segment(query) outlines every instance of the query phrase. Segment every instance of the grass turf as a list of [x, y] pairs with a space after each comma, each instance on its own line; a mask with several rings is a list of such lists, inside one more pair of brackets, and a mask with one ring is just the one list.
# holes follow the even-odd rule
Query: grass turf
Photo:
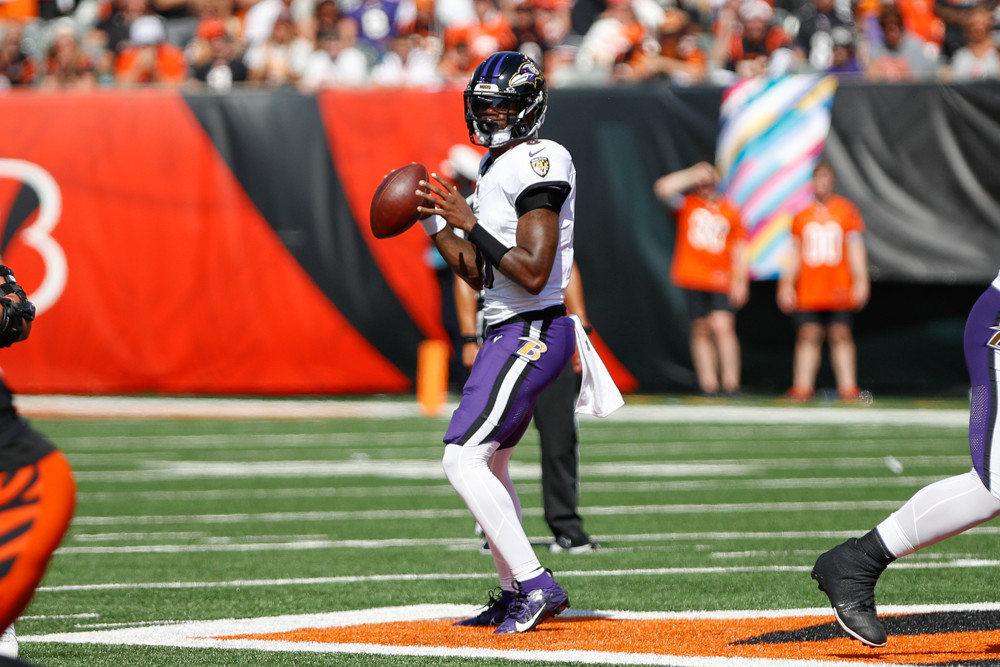
[[[411, 419], [265, 420], [39, 420], [34, 423], [66, 453], [76, 472], [80, 496], [75, 521], [18, 629], [21, 636], [202, 619], [247, 618], [428, 603], [481, 603], [494, 583], [492, 560], [477, 552], [472, 519], [440, 473], [442, 418]], [[819, 552], [873, 526], [926, 483], [970, 468], [964, 428], [881, 424], [875, 419], [866, 424], [770, 424], [585, 421], [581, 424], [581, 515], [604, 549], [584, 555], [549, 554], [545, 546], [551, 538], [540, 511], [537, 434], [531, 428], [514, 456], [512, 468], [525, 511], [524, 524], [542, 560], [569, 589], [574, 608], [652, 611], [822, 607], [826, 602], [807, 573]], [[43, 643], [22, 642], [22, 658], [52, 667], [123, 665], [483, 665], [483, 660]], [[993, 590], [982, 587], [983, 569], [946, 566], [959, 559], [995, 558], [995, 534], [972, 531], [908, 557], [907, 562], [943, 565], [927, 569], [889, 569], [878, 588], [881, 605], [989, 601]], [[962, 402], [891, 400], [877, 404], [911, 410], [964, 409]], [[740, 405], [774, 407], [774, 402], [745, 400]]]

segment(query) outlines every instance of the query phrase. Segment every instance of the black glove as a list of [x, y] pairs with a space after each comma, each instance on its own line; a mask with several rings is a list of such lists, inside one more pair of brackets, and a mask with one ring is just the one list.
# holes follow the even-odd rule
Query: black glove
[[[20, 340], [24, 330], [24, 322], [33, 320], [35, 316], [35, 307], [28, 299], [23, 289], [17, 282], [12, 271], [7, 267], [0, 264], [0, 291], [4, 296], [0, 296], [0, 310], [2, 314], [0, 321], [0, 348], [7, 347]], [[15, 302], [5, 296], [15, 294], [21, 301]]]

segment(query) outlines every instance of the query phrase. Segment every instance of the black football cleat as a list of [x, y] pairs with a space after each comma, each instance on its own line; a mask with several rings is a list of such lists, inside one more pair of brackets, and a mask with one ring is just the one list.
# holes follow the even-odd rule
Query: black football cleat
[[820, 555], [810, 575], [818, 584], [820, 590], [828, 596], [837, 622], [850, 636], [870, 647], [876, 648], [886, 646], [887, 635], [876, 611], [874, 589], [879, 576], [884, 569], [858, 547], [856, 537], [851, 539]]

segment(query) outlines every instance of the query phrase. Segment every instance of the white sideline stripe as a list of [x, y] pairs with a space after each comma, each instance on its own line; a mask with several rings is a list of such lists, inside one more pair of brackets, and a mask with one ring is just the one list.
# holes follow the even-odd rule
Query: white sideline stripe
[[[495, 573], [451, 573], [360, 575], [349, 576], [203, 582], [164, 582], [79, 584], [44, 586], [37, 588], [37, 592], [68, 592], [106, 590], [135, 590], [166, 589], [171, 590], [209, 588], [255, 587], [350, 584], [378, 582], [496, 579]], [[812, 565], [796, 566], [766, 566], [701, 567], [691, 568], [654, 568], [627, 570], [594, 570], [560, 571], [559, 578], [582, 577], [605, 577], [652, 576], [709, 574], [713, 575], [737, 573], [800, 572], [811, 572]], [[895, 563], [892, 567], [900, 569], [955, 569], [989, 568], [1000, 566], [1000, 560], [962, 558], [930, 562], [906, 563]]]
[[353, 433], [335, 432], [295, 433], [286, 425], [281, 432], [271, 433], [248, 432], [156, 435], [150, 434], [110, 435], [73, 435], [60, 437], [59, 442], [70, 444], [75, 452], [87, 450], [90, 456], [118, 456], [122, 453], [160, 451], [164, 448], [178, 451], [191, 449], [201, 451], [214, 447], [225, 448], [237, 445], [244, 449], [306, 448], [355, 447], [362, 445], [398, 446], [403, 445], [413, 446], [418, 438], [428, 438], [436, 444], [440, 443], [443, 434], [435, 423], [433, 429], [424, 434], [417, 430], [408, 428], [396, 431], [385, 428], [376, 433]]
[[968, 428], [969, 410], [945, 409], [907, 409], [866, 406], [853, 407], [765, 406], [676, 405], [656, 406], [627, 405], [606, 419], [618, 422], [677, 422], [702, 423], [791, 424], [827, 424], [844, 425], [849, 424], [918, 425]]
[[[224, 418], [261, 419], [325, 419], [348, 418], [386, 419], [421, 417], [416, 401], [402, 398], [398, 401], [331, 399], [277, 399], [190, 397], [85, 396], [17, 394], [14, 399], [16, 408], [27, 416], [49, 416], [103, 418]], [[906, 409], [871, 406], [849, 407], [686, 405], [635, 405], [627, 403], [607, 419], [617, 422], [658, 422], [778, 424], [887, 424], [968, 427], [968, 411], [953, 409]], [[447, 418], [458, 404], [450, 399], [440, 414]], [[597, 418], [582, 416], [581, 421]]]
[[[337, 511], [326, 511], [169, 515], [78, 516], [73, 519], [73, 526], [132, 525], [156, 525], [194, 523], [199, 524], [220, 524], [252, 522], [283, 522], [351, 520], [418, 519], [432, 519], [466, 517], [468, 510], [457, 509]], [[609, 516], [643, 514], [658, 514], [776, 512], [870, 510], [897, 509], [900, 503], [897, 499], [882, 501], [832, 501], [653, 505], [607, 506], [586, 506], [586, 514]], [[523, 508], [523, 514], [531, 516], [541, 516], [543, 508]]]
[[[517, 661], [534, 660], [553, 663], [574, 662], [590, 664], [641, 665], [671, 665], [675, 667], [812, 667], [833, 662], [813, 660], [700, 657], [571, 650], [538, 651], [354, 644], [335, 644], [316, 642], [283, 642], [260, 640], [219, 640], [212, 637], [276, 633], [313, 628], [344, 627], [366, 623], [386, 623], [460, 618], [474, 613], [480, 608], [468, 605], [424, 605], [254, 618], [189, 621], [162, 621], [160, 625], [22, 636], [20, 641], [76, 644], [133, 645], [203, 648], [244, 649], [279, 652], [372, 654], [380, 655], [482, 658], [504, 659]], [[771, 618], [830, 615], [829, 607], [766, 611], [640, 612], [614, 610], [568, 610], [565, 615], [569, 617], [596, 617], [617, 620], [671, 620]], [[963, 612], [999, 609], [997, 604], [887, 606], [883, 611], [889, 613]], [[879, 662], [888, 667], [895, 663]]]
[[228, 418], [251, 419], [340, 419], [349, 418], [382, 419], [412, 418], [422, 416], [415, 401], [366, 401], [335, 399], [288, 399], [216, 398], [101, 396], [39, 395], [18, 394], [14, 399], [16, 408], [25, 416], [42, 417], [50, 416], [119, 419], [141, 419]]

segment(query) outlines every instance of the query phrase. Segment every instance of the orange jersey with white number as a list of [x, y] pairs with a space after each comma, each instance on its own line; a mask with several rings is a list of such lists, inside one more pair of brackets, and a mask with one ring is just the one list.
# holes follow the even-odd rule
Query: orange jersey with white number
[[856, 305], [853, 292], [853, 279], [848, 262], [847, 249], [852, 235], [861, 233], [865, 227], [858, 208], [844, 197], [832, 193], [825, 204], [815, 202], [795, 216], [791, 229], [792, 236], [799, 241], [800, 255], [800, 267], [795, 286], [799, 311], [821, 311], [852, 310]]
[[678, 227], [670, 279], [678, 286], [686, 289], [715, 292], [729, 292], [732, 278], [732, 252], [734, 244], [746, 237], [740, 215], [734, 205], [724, 198], [712, 200], [695, 195], [688, 195], [683, 198], [676, 215]]

